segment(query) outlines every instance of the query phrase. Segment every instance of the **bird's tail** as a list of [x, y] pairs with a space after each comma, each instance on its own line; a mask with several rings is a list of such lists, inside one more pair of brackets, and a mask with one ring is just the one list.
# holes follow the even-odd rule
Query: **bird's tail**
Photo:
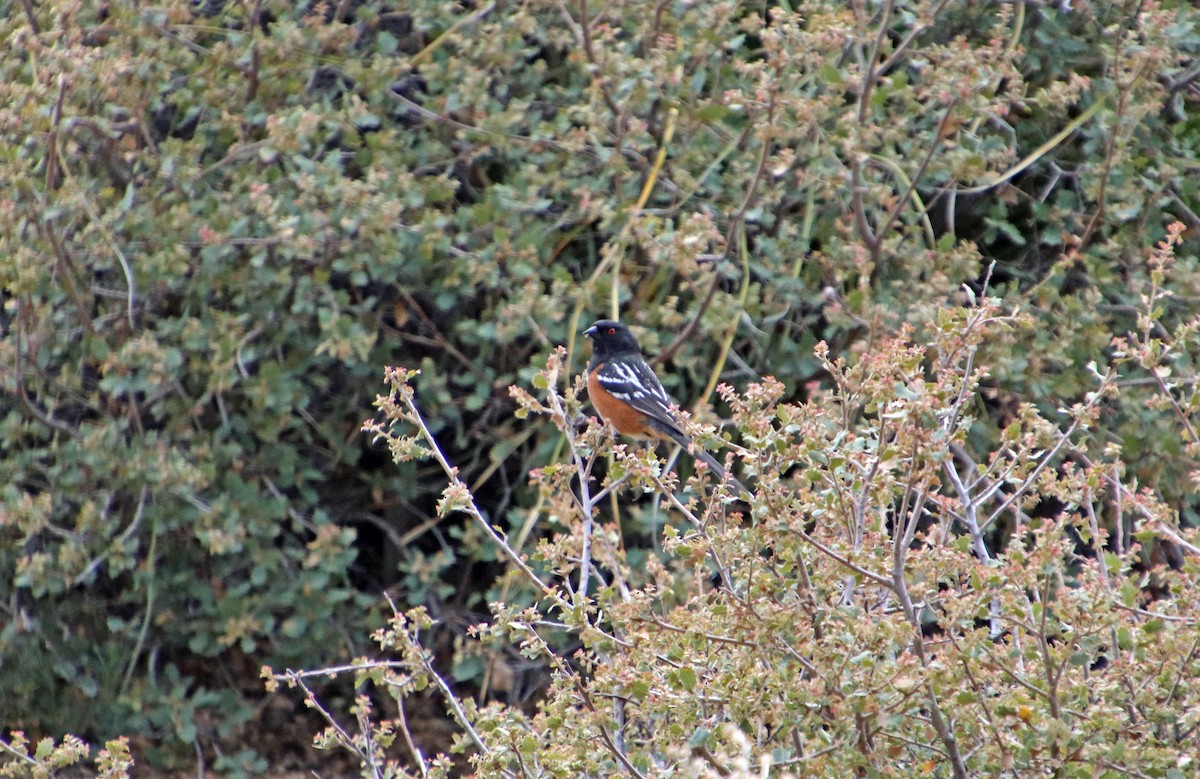
[[740, 493], [749, 491], [738, 479], [727, 472], [721, 463], [713, 456], [705, 450], [694, 445], [688, 449], [694, 458], [701, 461], [715, 474], [721, 479], [727, 483]]

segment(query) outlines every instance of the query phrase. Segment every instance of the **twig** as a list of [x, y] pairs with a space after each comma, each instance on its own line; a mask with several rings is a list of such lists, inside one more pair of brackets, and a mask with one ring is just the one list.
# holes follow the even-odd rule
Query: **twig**
[[1189, 440], [1194, 444], [1200, 444], [1200, 438], [1188, 415], [1180, 405], [1168, 387], [1157, 365], [1146, 367], [1162, 396], [1168, 400], [1170, 406], [1186, 432]]
[[131, 330], [135, 328], [134, 316], [136, 293], [136, 281], [130, 265], [114, 236], [99, 214], [82, 186], [78, 183], [65, 159], [60, 157], [59, 162], [64, 174], [75, 186], [84, 207], [98, 231], [108, 244], [123, 270], [127, 285], [127, 319]]
[[[433, 55], [449, 38], [453, 34], [465, 26], [475, 23], [482, 19], [494, 10], [498, 4], [494, 1], [468, 15], [461, 18], [449, 27], [440, 35], [409, 59], [409, 68], [414, 68]], [[342, 4], [349, 5], [349, 1]]]
[[373, 766], [374, 762], [373, 758], [361, 749], [354, 738], [346, 731], [332, 714], [322, 706], [316, 694], [304, 681], [304, 677], [319, 675], [327, 675], [332, 669], [323, 669], [319, 671], [294, 672], [290, 670], [283, 674], [276, 674], [271, 678], [297, 686], [304, 692], [306, 705], [318, 712], [336, 734], [338, 743], [353, 754], [364, 765]]
[[353, 710], [362, 737], [363, 745], [361, 754], [366, 756], [365, 764], [370, 768], [372, 779], [384, 779], [384, 775], [379, 766], [379, 752], [374, 737], [370, 720], [369, 711], [365, 706], [355, 706]]
[[429, 771], [424, 757], [413, 741], [407, 721], [403, 699], [397, 701], [398, 716], [401, 732], [408, 748], [414, 759], [417, 763], [422, 776], [427, 776]]
[[24, 308], [22, 300], [18, 297], [16, 316], [13, 325], [15, 332], [14, 367], [14, 378], [16, 386], [16, 392], [27, 412], [34, 418], [51, 428], [73, 437], [79, 432], [69, 425], [56, 419], [48, 412], [43, 412], [28, 395], [25, 384], [22, 351], [23, 353], [23, 312]]
[[60, 155], [59, 150], [58, 137], [67, 85], [67, 80], [65, 74], [60, 74], [58, 81], [58, 93], [51, 119], [51, 128], [48, 139], [48, 155], [45, 179], [45, 188], [47, 193], [53, 191], [58, 185], [57, 177]]
[[988, 701], [987, 686], [980, 683], [971, 668], [967, 652], [964, 651], [958, 640], [954, 630], [946, 632], [947, 638], [955, 648], [957, 655], [961, 660], [964, 673], [968, 682], [977, 694], [977, 702], [983, 712], [984, 720], [988, 726], [987, 731], [990, 737], [995, 743], [1000, 754], [1005, 755], [1008, 751], [1000, 732], [995, 723], [995, 719]]
[[719, 289], [722, 277], [718, 269], [714, 268], [714, 274], [706, 294], [697, 307], [696, 313], [691, 317], [687, 323], [680, 331], [674, 341], [651, 360], [651, 365], [656, 366], [671, 359], [679, 348], [693, 339], [693, 335], [702, 317], [709, 307]]
[[1052, 150], [1063, 142], [1079, 128], [1094, 116], [1106, 103], [1108, 94], [1097, 97], [1096, 101], [1057, 133], [1007, 171], [984, 184], [967, 188], [961, 188], [957, 190], [958, 195], [980, 194], [1006, 183], [1031, 166]]
[[615, 121], [620, 122], [623, 112], [612, 96], [600, 72], [600, 66], [594, 50], [590, 29], [591, 25], [587, 0], [578, 0], [580, 17], [578, 29], [585, 56], [594, 69], [593, 79], [600, 91]]
[[14, 748], [4, 739], [0, 738], [0, 749], [12, 755], [20, 761], [33, 766], [38, 766], [38, 761], [21, 751]]
[[780, 71], [776, 68], [775, 77], [769, 93], [764, 135], [762, 141], [762, 148], [754, 174], [737, 211], [734, 216], [726, 233], [726, 253], [730, 252], [738, 242], [734, 240], [739, 232], [744, 232], [745, 219], [764, 177], [771, 151], [771, 143], [775, 126], [774, 120], [777, 108], [777, 93]]
[[156, 550], [158, 534], [158, 522], [152, 520], [150, 540], [145, 559], [145, 565], [148, 576], [146, 587], [146, 596], [145, 613], [133, 648], [131, 652], [126, 672], [121, 685], [119, 695], [123, 696], [127, 691], [136, 667], [137, 661], [144, 647], [148, 634], [149, 626], [153, 617], [156, 597]]
[[1117, 609], [1148, 618], [1190, 625], [1200, 624], [1200, 620], [1193, 618], [1171, 615], [1155, 612], [1140, 608], [1127, 606], [1120, 602], [1115, 600], [1110, 604]]
[[[28, 23], [33, 33], [36, 35], [40, 34], [40, 29], [31, 0], [22, 0], [22, 5], [27, 18]], [[0, 741], [0, 745], [4, 742]]]
[[244, 72], [247, 78], [247, 86], [243, 104], [248, 106], [257, 96], [260, 80], [261, 59], [258, 38], [260, 32], [261, 16], [261, 0], [254, 0], [247, 26], [251, 41], [251, 60]]
[[[89, 313], [90, 309], [86, 305], [75, 283], [74, 276], [74, 264], [59, 237], [50, 218], [42, 218], [38, 223], [58, 262], [60, 274], [68, 294], [77, 309], [80, 325], [85, 335], [92, 335], [94, 331]], [[49, 209], [43, 209], [44, 214]]]
[[[482, 754], [491, 756], [492, 752], [474, 727], [458, 699], [440, 674], [434, 669], [426, 651], [417, 644], [414, 648], [424, 670], [441, 692], [451, 710], [455, 719], [465, 731], [475, 746]], [[512, 776], [511, 772], [503, 771], [504, 776]]]
[[463, 502], [457, 508], [467, 514], [491, 540], [543, 595], [554, 601], [559, 607], [569, 610], [571, 606], [561, 596], [541, 580], [537, 575], [497, 532], [482, 514], [476, 505], [467, 485], [458, 477], [458, 470], [449, 463], [416, 406], [412, 392], [401, 393], [401, 400], [407, 412], [407, 419], [419, 429], [422, 438], [429, 447], [429, 453], [441, 467], [449, 481], [448, 491], [454, 491], [463, 497]]
[[[591, 469], [583, 460], [569, 431], [563, 431], [567, 433], [567, 446], [579, 480], [579, 496], [572, 493], [581, 512], [582, 525], [581, 530], [582, 538], [580, 556], [579, 583], [577, 593], [581, 601], [586, 601], [591, 571], [591, 547], [595, 518], [595, 506], [602, 496], [592, 497], [590, 493]], [[555, 418], [562, 420], [564, 425], [568, 424], [568, 417], [561, 398], [557, 391], [555, 380], [548, 383], [548, 399]], [[560, 366], [563, 355], [561, 350], [556, 352], [558, 359], [556, 364]]]
[[[121, 544], [126, 543], [137, 530], [142, 519], [148, 493], [148, 487], [143, 486], [140, 494], [135, 516], [117, 540]], [[93, 558], [82, 572], [76, 576], [73, 582], [76, 587], [84, 583], [106, 558], [110, 555], [106, 552], [100, 554]]]
[[910, 178], [907, 188], [891, 210], [883, 225], [878, 229], [876, 236], [881, 238], [887, 233], [898, 218], [906, 203], [912, 196], [916, 189], [918, 183], [932, 161], [955, 109], [958, 103], [957, 99], [951, 99], [940, 122], [927, 152], [914, 175]]
[[894, 582], [890, 579], [867, 569], [849, 560], [804, 531], [798, 531], [799, 537], [806, 541], [824, 554], [850, 570], [871, 581], [889, 590], [895, 590]]
[[[907, 35], [895, 48], [892, 52], [875, 70], [875, 74], [883, 73], [891, 70], [903, 55], [907, 53], [908, 48], [915, 39], [933, 25], [925, 25], [914, 25]], [[929, 18], [935, 21], [951, 2], [951, 0], [940, 0], [939, 4], [930, 11]], [[881, 32], [886, 32], [886, 26], [881, 23]]]
[[[434, 345], [451, 356], [473, 374], [481, 383], [486, 384], [490, 382], [488, 375], [477, 365], [468, 358], [443, 335], [437, 325], [411, 293], [402, 286], [397, 285], [397, 289], [411, 310], [431, 332]], [[409, 335], [402, 333], [402, 338]]]
[[[661, 174], [666, 157], [667, 150], [676, 128], [678, 116], [678, 109], [673, 107], [669, 111], [662, 139], [655, 157], [655, 161], [644, 182], [635, 207], [626, 226], [632, 226], [637, 215], [642, 212]], [[619, 297], [623, 252], [616, 252], [613, 269], [613, 280], [610, 286], [610, 314], [613, 319], [619, 319]], [[581, 5], [586, 6], [586, 0], [580, 0]]]
[[1068, 429], [1059, 435], [1057, 441], [1053, 447], [1041, 457], [1037, 465], [1014, 491], [983, 523], [983, 527], [989, 526], [1010, 504], [1020, 499], [1045, 468], [1049, 466], [1054, 457], [1068, 442], [1079, 426], [1084, 412], [1092, 408], [1103, 397], [1105, 389], [1111, 384], [1115, 377], [1115, 373], [1111, 369], [1102, 381], [1100, 387], [1088, 394], [1088, 400], [1076, 415]]
[[[587, 687], [576, 672], [567, 666], [558, 653], [551, 651], [539, 634], [534, 631], [530, 632], [542, 646], [542, 651], [546, 652], [551, 661], [564, 676], [572, 681], [584, 704], [592, 713], [599, 714], [598, 710]], [[607, 726], [601, 721], [597, 719], [597, 726], [600, 731], [601, 738], [607, 748], [624, 768], [626, 772], [638, 779], [646, 778], [633, 764], [611, 735]]]
[[705, 540], [706, 553], [716, 566], [721, 577], [722, 583], [729, 593], [736, 595], [737, 591], [734, 586], [733, 579], [728, 565], [722, 560], [713, 543], [704, 524], [663, 484], [661, 480], [655, 477], [654, 481], [660, 493], [666, 497], [669, 503], [682, 513]]
[[[920, 617], [912, 601], [905, 577], [905, 563], [908, 546], [898, 536], [893, 543], [892, 591], [896, 594], [905, 615], [913, 630], [913, 650], [924, 669], [930, 670], [930, 658], [925, 648]], [[926, 678], [924, 685], [928, 699], [930, 720], [944, 747], [955, 779], [966, 779], [969, 775], [953, 729], [944, 717], [931, 679]], [[914, 517], [911, 521], [913, 526], [924, 501], [914, 504], [912, 512]]]

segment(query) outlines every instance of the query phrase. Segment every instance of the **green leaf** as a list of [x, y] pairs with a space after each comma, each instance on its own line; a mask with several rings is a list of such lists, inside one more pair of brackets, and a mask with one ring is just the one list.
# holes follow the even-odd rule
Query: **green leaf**
[[694, 112], [694, 116], [698, 121], [712, 123], [719, 122], [726, 118], [731, 112], [726, 106], [713, 102], [709, 102], [704, 104]]

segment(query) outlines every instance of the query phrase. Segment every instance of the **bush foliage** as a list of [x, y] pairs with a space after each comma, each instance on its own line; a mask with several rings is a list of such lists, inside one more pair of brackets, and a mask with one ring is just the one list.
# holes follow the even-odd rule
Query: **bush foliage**
[[[966, 447], [979, 385], [989, 368], [978, 361], [984, 343], [1030, 321], [1002, 314], [991, 298], [971, 308], [942, 311], [925, 347], [902, 333], [851, 365], [816, 351], [831, 378], [832, 390], [807, 404], [780, 403], [783, 385], [770, 378], [739, 393], [724, 389], [745, 448], [738, 460], [759, 479], [746, 506], [695, 478], [686, 490], [646, 452], [607, 448], [600, 426], [573, 431], [577, 392], [561, 397], [561, 350], [542, 374], [546, 400], [519, 391], [522, 409], [554, 418], [569, 438], [570, 463], [545, 470], [553, 517], [569, 530], [540, 546], [530, 569], [502, 538], [493, 538], [537, 595], [534, 605], [494, 603], [491, 618], [472, 629], [481, 650], [541, 663], [554, 676], [534, 714], [503, 704], [480, 708], [458, 699], [434, 666], [427, 639], [435, 623], [421, 606], [399, 614], [375, 638], [395, 661], [357, 661], [356, 679], [399, 705], [431, 688], [446, 698], [463, 731], [457, 747], [473, 751], [476, 770], [484, 776], [762, 776], [952, 775], [1185, 776], [1194, 773], [1200, 697], [1199, 608], [1189, 593], [1200, 573], [1196, 531], [1181, 531], [1162, 501], [1128, 487], [1115, 446], [1096, 454], [1089, 445], [1106, 401], [1120, 395], [1114, 372], [1094, 376], [1092, 390], [1051, 422], [1028, 404], [977, 462]], [[348, 731], [333, 715], [322, 742], [348, 747], [375, 776], [445, 776], [453, 766], [421, 755], [402, 716]], [[370, 424], [400, 460], [432, 453], [450, 478], [440, 510], [467, 513], [489, 534], [495, 535], [423, 423], [407, 373], [397, 372], [380, 404], [388, 421], [418, 427], [417, 436], [396, 435], [384, 422]], [[675, 520], [663, 529], [663, 556], [638, 564], [621, 542], [622, 526], [599, 509], [607, 490], [663, 495]], [[1156, 597], [1148, 599], [1140, 570], [1142, 545], [1164, 537], [1189, 552], [1181, 571], [1154, 570]], [[592, 494], [589, 475], [606, 451], [614, 458], [604, 491]], [[406, 743], [418, 770], [406, 774], [388, 748]], [[307, 687], [304, 676], [286, 673], [275, 678]], [[364, 691], [359, 713], [372, 710]]]
[[[604, 773], [614, 760], [646, 774], [699, 759], [697, 773], [767, 756], [836, 771], [924, 765], [1123, 770], [1136, 756], [1165, 773], [1193, 727], [1196, 615], [1176, 593], [1195, 582], [1197, 210], [1197, 12], [1185, 3], [1068, 5], [957, 2], [609, 3], [169, 1], [155, 5], [48, 0], [2, 7], [0, 271], [3, 293], [0, 690], [9, 724], [39, 738], [74, 732], [96, 743], [129, 734], [138, 759], [167, 768], [201, 759], [227, 773], [264, 771], [271, 710], [260, 707], [259, 665], [314, 668], [365, 650], [382, 589], [413, 615], [380, 634], [410, 665], [398, 691], [448, 678], [482, 691], [510, 664], [543, 681], [541, 711], [461, 705], [480, 765]], [[595, 316], [620, 313], [659, 356], [668, 388], [706, 421], [720, 380], [751, 389], [721, 396], [735, 417], [736, 462], [757, 484], [748, 509], [684, 492], [641, 501], [624, 486], [599, 503], [579, 493], [578, 465], [610, 450], [597, 430], [576, 433], [571, 379], [584, 361], [576, 334]], [[459, 485], [448, 496], [438, 462], [405, 456], [395, 468], [358, 432], [388, 363], [421, 370], [415, 404]], [[655, 466], [646, 454], [617, 448], [607, 476], [643, 486]], [[31, 759], [23, 736], [3, 740], [14, 760]], [[463, 641], [467, 626], [483, 622], [484, 650]], [[561, 396], [565, 418], [531, 414]], [[498, 663], [524, 640], [530, 661]], [[378, 739], [355, 747], [373, 765]], [[581, 559], [600, 583], [580, 587]]]

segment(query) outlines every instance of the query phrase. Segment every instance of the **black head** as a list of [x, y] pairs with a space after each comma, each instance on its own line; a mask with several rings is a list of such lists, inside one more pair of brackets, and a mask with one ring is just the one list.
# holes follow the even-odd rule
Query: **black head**
[[619, 322], [612, 320], [600, 320], [584, 331], [584, 335], [592, 341], [594, 356], [601, 359], [618, 354], [630, 352], [640, 353], [638, 343], [629, 329]]

